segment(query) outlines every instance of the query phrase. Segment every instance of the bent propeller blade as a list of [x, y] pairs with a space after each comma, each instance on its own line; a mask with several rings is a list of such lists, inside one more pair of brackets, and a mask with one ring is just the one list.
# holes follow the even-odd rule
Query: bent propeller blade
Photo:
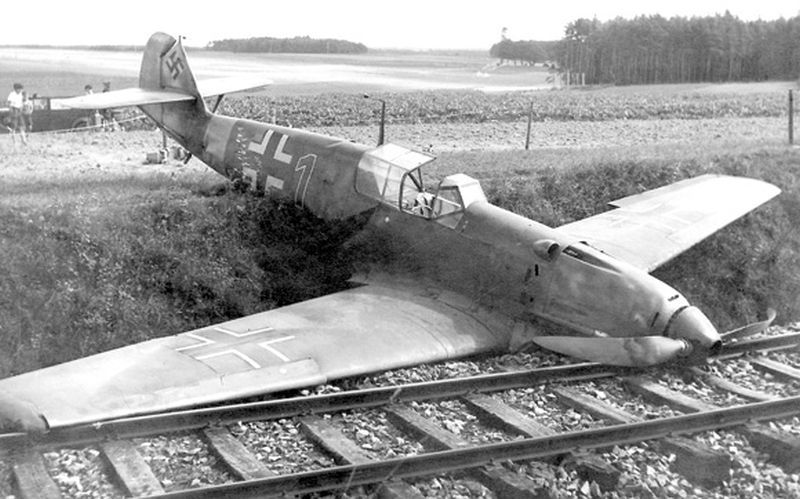
[[673, 359], [686, 351], [688, 347], [684, 341], [658, 336], [654, 336], [623, 338], [590, 338], [567, 336], [542, 336], [532, 339], [535, 343], [547, 349], [578, 358], [610, 365], [633, 367], [640, 367], [649, 366], [665, 362]]
[[746, 325], [721, 334], [721, 338], [724, 343], [754, 335], [762, 332], [770, 326], [776, 317], [777, 313], [774, 309], [768, 309], [767, 314], [767, 319]]

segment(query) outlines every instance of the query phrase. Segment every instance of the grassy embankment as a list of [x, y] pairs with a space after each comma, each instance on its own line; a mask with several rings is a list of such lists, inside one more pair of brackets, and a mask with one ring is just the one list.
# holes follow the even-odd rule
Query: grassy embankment
[[[342, 287], [353, 263], [369, 256], [341, 250], [342, 244], [353, 232], [352, 224], [325, 224], [292, 207], [232, 191], [216, 197], [202, 194], [220, 179], [200, 168], [151, 173], [119, 173], [113, 165], [98, 173], [91, 166], [65, 174], [37, 173], [38, 166], [68, 162], [59, 148], [10, 155], [4, 165], [11, 173], [0, 182], [0, 312], [0, 377], [156, 336], [171, 334], [336, 290]], [[685, 293], [722, 328], [753, 319], [768, 306], [776, 307], [784, 321], [800, 318], [800, 234], [793, 223], [800, 218], [800, 152], [776, 144], [710, 149], [702, 146], [543, 150], [496, 153], [465, 152], [442, 155], [432, 173], [438, 176], [461, 170], [481, 179], [492, 202], [553, 226], [603, 210], [606, 201], [708, 171], [750, 176], [772, 181], [784, 190], [784, 195], [660, 269], [656, 274]]]
[[162, 173], [153, 174], [52, 180], [33, 174], [30, 183], [3, 185], [0, 207], [0, 312], [0, 376], [48, 365], [156, 336], [166, 335], [278, 306], [336, 289], [345, 278], [336, 249], [346, 233], [347, 225], [326, 225], [291, 207], [275, 205], [262, 198], [234, 193], [210, 197], [202, 191], [220, 178], [200, 175], [200, 179], [178, 178]]

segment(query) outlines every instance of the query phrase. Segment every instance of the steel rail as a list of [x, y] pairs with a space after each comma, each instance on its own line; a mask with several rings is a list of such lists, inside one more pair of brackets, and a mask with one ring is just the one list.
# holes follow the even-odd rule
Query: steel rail
[[292, 495], [347, 489], [358, 486], [380, 483], [393, 478], [409, 478], [451, 472], [508, 460], [528, 460], [558, 455], [575, 450], [602, 448], [633, 443], [675, 435], [682, 435], [737, 426], [752, 422], [792, 416], [800, 413], [800, 396], [678, 416], [560, 434], [553, 436], [526, 439], [423, 454], [358, 465], [337, 466], [320, 470], [167, 493], [153, 497], [174, 498], [238, 498]]
[[525, 387], [556, 381], [575, 381], [601, 378], [622, 374], [628, 371], [593, 363], [582, 363], [560, 366], [480, 375], [468, 377], [348, 391], [330, 394], [295, 397], [147, 415], [72, 426], [55, 427], [42, 434], [13, 433], [0, 436], [0, 448], [32, 444], [40, 448], [65, 447], [88, 444], [111, 439], [125, 439], [179, 431], [194, 430], [210, 426], [230, 424], [240, 422], [286, 418], [302, 415], [370, 408], [401, 402], [457, 397], [471, 393], [499, 391]]
[[[469, 393], [499, 391], [556, 381], [575, 381], [607, 377], [631, 371], [602, 365], [595, 363], [581, 363], [569, 365], [434, 381], [350, 391], [331, 394], [225, 405], [116, 419], [88, 424], [53, 428], [41, 435], [22, 433], [0, 434], [0, 450], [31, 444], [45, 448], [84, 445], [106, 440], [132, 438], [171, 432], [193, 430], [210, 426], [250, 421], [293, 417], [299, 415], [378, 407], [396, 402], [456, 397]], [[753, 351], [795, 347], [800, 341], [800, 332], [738, 341], [726, 346], [719, 358], [723, 359]]]
[[785, 349], [795, 347], [800, 343], [800, 333], [788, 333], [784, 334], [767, 336], [739, 340], [724, 345], [718, 356], [723, 359], [730, 356], [736, 356], [755, 351]]

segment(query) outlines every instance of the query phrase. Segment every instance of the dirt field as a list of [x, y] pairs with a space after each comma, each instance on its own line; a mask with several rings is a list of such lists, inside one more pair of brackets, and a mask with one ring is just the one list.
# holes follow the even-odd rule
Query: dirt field
[[[171, 175], [197, 175], [213, 177], [214, 173], [195, 158], [186, 166], [142, 165], [146, 153], [157, 149], [161, 143], [161, 133], [156, 131], [110, 133], [36, 134], [30, 137], [28, 146], [14, 145], [9, 135], [0, 135], [0, 149], [3, 183], [29, 180], [46, 172], [60, 178], [80, 177], [87, 174], [120, 176], [165, 172]], [[760, 145], [786, 142], [786, 123], [784, 118], [732, 118], [727, 119], [675, 120], [622, 120], [595, 122], [533, 122], [531, 130], [531, 149], [623, 147], [692, 144], [722, 147], [729, 143]], [[388, 125], [386, 129], [387, 140], [438, 154], [459, 151], [519, 150], [524, 148], [527, 122], [506, 122], [479, 123], [409, 124]], [[375, 143], [377, 136], [377, 127], [334, 127], [310, 128], [314, 132], [341, 137], [365, 144]]]
[[[593, 122], [534, 122], [531, 128], [531, 148], [538, 149], [570, 147], [585, 148], [668, 144], [716, 143], [737, 142], [768, 143], [786, 141], [786, 119], [776, 118], [747, 118], [742, 119], [664, 120], [624, 120]], [[508, 150], [524, 148], [527, 122], [512, 123], [495, 122], [476, 124], [450, 124], [390, 125], [386, 128], [387, 140], [438, 153], [449, 151], [472, 150]], [[377, 136], [377, 127], [320, 127], [312, 130], [322, 133], [346, 138], [368, 144], [374, 142]]]
[[[626, 147], [645, 145], [692, 144], [722, 145], [729, 143], [773, 144], [786, 141], [786, 122], [780, 118], [733, 118], [696, 120], [622, 120], [598, 122], [541, 122], [531, 124], [531, 149], [570, 148]], [[24, 179], [29, 173], [51, 171], [56, 177], [108, 170], [116, 175], [163, 171], [201, 174], [208, 169], [195, 159], [186, 168], [158, 165], [141, 165], [147, 153], [160, 147], [161, 134], [155, 131], [121, 133], [33, 134], [27, 147], [19, 145], [15, 148], [9, 135], [0, 135], [0, 153], [6, 158], [1, 161], [4, 181]], [[527, 122], [491, 122], [478, 124], [460, 123], [448, 124], [390, 125], [386, 127], [387, 140], [435, 153], [524, 149]], [[319, 127], [310, 129], [319, 133], [341, 137], [365, 144], [375, 143], [377, 136], [377, 127]]]

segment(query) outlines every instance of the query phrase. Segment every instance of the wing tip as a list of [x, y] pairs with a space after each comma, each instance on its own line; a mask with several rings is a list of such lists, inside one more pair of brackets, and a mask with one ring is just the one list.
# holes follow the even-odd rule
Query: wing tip
[[0, 393], [0, 430], [5, 431], [19, 431], [29, 433], [44, 433], [49, 429], [49, 425], [43, 415], [36, 410], [35, 406], [29, 403], [5, 393]]

